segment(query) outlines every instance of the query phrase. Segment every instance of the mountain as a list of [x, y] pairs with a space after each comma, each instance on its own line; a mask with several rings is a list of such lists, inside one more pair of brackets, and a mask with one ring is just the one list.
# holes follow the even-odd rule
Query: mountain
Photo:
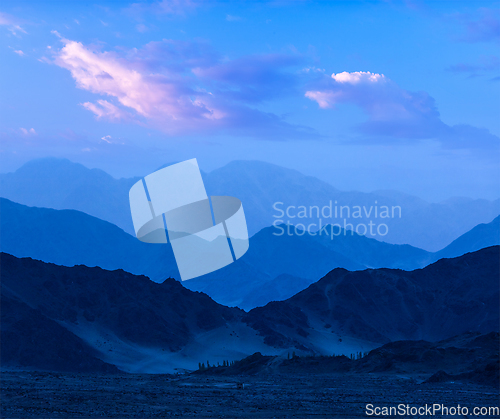
[[99, 266], [108, 270], [123, 269], [134, 274], [145, 274], [158, 281], [171, 276], [179, 276], [170, 245], [159, 245], [144, 243], [131, 236], [113, 224], [74, 210], [58, 210], [29, 207], [0, 198], [0, 230], [1, 234], [0, 249], [18, 257], [31, 257], [44, 261], [69, 266], [81, 264], [88, 266]]
[[[156, 284], [143, 276], [135, 276], [122, 270], [110, 271], [82, 266], [63, 267], [29, 259], [19, 259], [2, 252], [1, 256], [2, 276], [1, 286], [2, 302], [6, 300], [8, 311], [2, 306], [2, 365], [53, 368], [71, 371], [79, 368], [81, 362], [76, 355], [81, 354], [88, 358], [90, 350], [105, 364], [112, 364], [124, 371], [159, 372], [171, 372], [178, 368], [194, 368], [199, 361], [209, 359], [214, 361], [245, 356], [256, 350], [276, 351], [264, 344], [256, 332], [240, 321], [243, 311], [219, 305], [204, 294], [189, 291], [172, 278]], [[51, 351], [60, 352], [64, 362], [58, 365], [48, 360], [45, 366], [37, 361], [40, 351], [48, 357]], [[62, 339], [59, 348], [55, 337]], [[45, 342], [43, 337], [55, 335]], [[36, 329], [40, 324], [43, 330]]]
[[[320, 280], [287, 300], [269, 303], [265, 306], [252, 309], [245, 317], [245, 321], [260, 332], [269, 344], [288, 346], [292, 343], [298, 347], [302, 346], [325, 353], [326, 345], [332, 352], [340, 353], [344, 344], [345, 337], [383, 343], [396, 340], [427, 340], [434, 341], [469, 331], [490, 332], [499, 330], [500, 246], [494, 246], [452, 259], [442, 259], [424, 268], [411, 271], [388, 269], [371, 269], [353, 272], [338, 268], [333, 270]], [[338, 350], [332, 349], [332, 339], [337, 342]]]
[[0, 196], [25, 205], [59, 209], [74, 209], [112, 223], [134, 235], [134, 232], [130, 211], [128, 193], [131, 187], [140, 178], [122, 179], [116, 179], [99, 169], [89, 169], [80, 164], [71, 162], [67, 159], [49, 158], [43, 158], [30, 161], [14, 172], [0, 175]]
[[[344, 218], [347, 228], [350, 223], [363, 234], [366, 227], [368, 236], [394, 244], [409, 244], [430, 251], [439, 250], [478, 224], [489, 222], [500, 214], [500, 199], [493, 201], [456, 198], [437, 203], [430, 203], [413, 196], [393, 191], [377, 191], [369, 194], [353, 191], [341, 191], [329, 184], [313, 177], [304, 175], [297, 171], [258, 161], [234, 161], [221, 168], [202, 174], [209, 195], [229, 195], [239, 197], [243, 203], [251, 236], [279, 219], [294, 224], [302, 224], [306, 229], [310, 224], [313, 231], [318, 227], [320, 217], [323, 225], [337, 223], [344, 229]], [[139, 178], [125, 179], [115, 179], [99, 169], [88, 169], [81, 165], [65, 160], [51, 158], [34, 160], [25, 164], [15, 172], [0, 175], [0, 196], [27, 205], [63, 209], [75, 209], [115, 224], [132, 235], [133, 231], [128, 201], [128, 190]], [[307, 218], [298, 218], [300, 207], [305, 207]], [[326, 207], [332, 207], [331, 217], [327, 209], [324, 213], [326, 217], [317, 212]], [[368, 225], [370, 220], [375, 225], [372, 236]], [[384, 207], [388, 207], [388, 218], [380, 218], [384, 213]], [[291, 218], [281, 214], [289, 207]], [[356, 213], [356, 207], [360, 207], [361, 213]]]
[[[412, 268], [421, 266], [431, 257], [425, 251], [407, 246], [391, 245], [361, 236], [342, 236], [331, 241], [324, 236], [314, 237], [295, 229], [289, 230], [294, 234], [278, 236], [275, 227], [268, 227], [250, 238], [250, 247], [246, 254], [234, 263], [221, 270], [185, 282], [185, 286], [191, 290], [205, 292], [220, 303], [247, 309], [272, 301], [290, 297], [337, 267], [353, 270], [383, 266]], [[80, 212], [72, 210], [57, 210], [24, 206], [0, 197], [0, 230], [2, 234], [0, 245], [1, 250], [19, 257], [32, 257], [44, 261], [70, 266], [81, 264], [109, 269], [122, 269], [135, 274], [143, 274], [158, 282], [168, 277], [180, 279], [170, 245], [163, 245], [143, 243], [112, 224]], [[381, 255], [377, 264], [377, 254]]]
[[81, 339], [70, 332], [62, 326], [58, 322], [47, 317], [38, 310], [30, 307], [13, 296], [9, 296], [2, 290], [1, 300], [2, 312], [1, 321], [2, 325], [1, 334], [2, 341], [1, 350], [2, 368], [28, 369], [56, 371], [114, 373], [119, 371], [115, 366], [101, 361], [98, 357], [98, 352]]
[[478, 225], [468, 232], [458, 238], [446, 247], [435, 254], [436, 259], [456, 257], [469, 252], [473, 252], [483, 248], [500, 244], [500, 215], [491, 222]]
[[[408, 245], [393, 245], [350, 233], [332, 236], [328, 227], [324, 230], [327, 234], [312, 236], [294, 228], [289, 229], [291, 234], [282, 234], [273, 227], [268, 227], [251, 237], [249, 250], [242, 258], [221, 270], [184, 282], [185, 288], [206, 293], [221, 304], [240, 307], [247, 310], [273, 301], [286, 299], [304, 289], [337, 267], [353, 270], [387, 267], [409, 270], [422, 267], [437, 260], [440, 256]], [[44, 261], [70, 266], [81, 264], [113, 270], [122, 269], [135, 274], [143, 274], [160, 283], [167, 277], [180, 278], [170, 245], [162, 245], [142, 243], [112, 224], [74, 210], [58, 210], [28, 207], [0, 198], [0, 212], [1, 250], [19, 257], [32, 257]], [[472, 249], [464, 244], [471, 242], [477, 246], [484, 234], [484, 244], [500, 244], [500, 240], [494, 240], [498, 224], [497, 220], [470, 233], [462, 240], [464, 252]]]
[[114, 367], [127, 372], [168, 372], [185, 369], [196, 369], [198, 363], [208, 360], [213, 364], [227, 360], [236, 360], [257, 352], [275, 356], [296, 350], [298, 354], [347, 354], [368, 351], [390, 341], [404, 339], [438, 341], [470, 331], [485, 333], [499, 330], [499, 269], [498, 260], [500, 246], [488, 248], [453, 259], [443, 259], [426, 268], [409, 272], [385, 269], [352, 272], [336, 268], [319, 281], [285, 301], [270, 303], [247, 313], [239, 309], [222, 306], [203, 293], [192, 292], [171, 278], [157, 284], [143, 276], [136, 276], [121, 270], [110, 271], [82, 266], [65, 267], [1, 253], [2, 343], [2, 366], [10, 368], [27, 368], [72, 371], [117, 371]]

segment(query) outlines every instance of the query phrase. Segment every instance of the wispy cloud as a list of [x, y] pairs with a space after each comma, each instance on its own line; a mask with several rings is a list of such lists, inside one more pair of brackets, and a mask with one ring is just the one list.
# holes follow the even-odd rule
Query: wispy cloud
[[443, 146], [450, 148], [498, 148], [500, 144], [500, 139], [485, 129], [478, 128], [468, 125], [461, 125], [449, 126], [442, 121], [434, 99], [427, 92], [411, 92], [403, 89], [384, 75], [368, 72], [343, 72], [326, 77], [320, 82], [317, 89], [308, 90], [305, 96], [314, 101], [323, 109], [332, 108], [340, 104], [351, 103], [363, 109], [369, 118], [357, 128], [361, 133], [372, 138], [372, 141], [386, 141], [391, 138], [408, 140], [435, 139], [439, 140]]
[[21, 50], [14, 50], [14, 53], [18, 54], [20, 56], [25, 56], [26, 54]]
[[193, 68], [193, 73], [203, 80], [211, 83], [211, 88], [227, 97], [236, 100], [256, 103], [293, 93], [297, 93], [299, 78], [296, 72], [292, 72], [287, 70], [303, 63], [303, 57], [296, 55], [274, 54], [258, 54], [244, 57], [230, 61], [220, 62], [210, 66]]
[[311, 129], [289, 125], [278, 116], [256, 110], [247, 105], [271, 98], [275, 92], [281, 92], [293, 82], [293, 77], [284, 70], [297, 62], [297, 58], [275, 55], [252, 56], [232, 61], [224, 60], [205, 43], [168, 40], [148, 44], [140, 50], [135, 49], [119, 53], [110, 51], [104, 52], [93, 49], [78, 42], [62, 38], [63, 47], [56, 53], [54, 63], [70, 71], [78, 87], [109, 98], [81, 104], [87, 109], [94, 113], [98, 119], [139, 121], [172, 134], [180, 134], [196, 132], [228, 132], [264, 136], [281, 132], [283, 138], [314, 134]]
[[486, 73], [500, 70], [500, 59], [495, 56], [482, 56], [478, 64], [471, 64], [461, 63], [453, 65], [448, 67], [446, 70], [455, 73], [459, 73], [466, 74], [470, 77], [473, 77], [485, 74]]
[[98, 100], [95, 104], [90, 102], [86, 102], [82, 104], [83, 107], [89, 110], [95, 114], [98, 119], [104, 118], [113, 121], [128, 120], [132, 119], [131, 115], [128, 113], [109, 102], [105, 100]]
[[0, 25], [6, 26], [7, 28], [12, 34], [17, 36], [19, 32], [26, 34], [28, 33], [19, 25], [21, 25], [21, 21], [17, 18], [13, 16], [6, 13], [0, 12]]
[[33, 136], [37, 135], [37, 134], [34, 128], [27, 129], [25, 128], [20, 128], [19, 130], [22, 135], [27, 136]]

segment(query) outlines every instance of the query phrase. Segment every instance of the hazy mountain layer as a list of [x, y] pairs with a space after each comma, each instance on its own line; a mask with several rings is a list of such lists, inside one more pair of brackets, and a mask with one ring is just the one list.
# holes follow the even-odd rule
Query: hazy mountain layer
[[[251, 236], [279, 219], [293, 224], [300, 223], [314, 230], [319, 226], [319, 216], [323, 225], [331, 223], [344, 227], [344, 218], [349, 214], [345, 224], [352, 224], [354, 228], [361, 224], [366, 226], [368, 236], [380, 226], [380, 235], [374, 237], [390, 243], [408, 244], [431, 251], [437, 251], [478, 224], [489, 222], [500, 213], [500, 199], [494, 201], [454, 198], [436, 204], [432, 204], [413, 196], [395, 191], [379, 191], [372, 193], [364, 193], [353, 191], [341, 191], [329, 184], [311, 176], [306, 176], [297, 171], [258, 161], [237, 161], [203, 175], [209, 195], [227, 195], [239, 197], [243, 203]], [[116, 180], [99, 169], [88, 169], [81, 165], [65, 160], [50, 158], [35, 160], [27, 163], [15, 172], [0, 175], [0, 196], [27, 205], [63, 209], [75, 209], [115, 224], [129, 233], [134, 234], [128, 202], [128, 191], [138, 178]], [[277, 202], [276, 208], [285, 211], [289, 206], [291, 219], [274, 208]], [[300, 206], [305, 207], [306, 218], [302, 218]], [[359, 226], [358, 232], [364, 234], [364, 227]], [[322, 213], [324, 206], [332, 208], [332, 213], [327, 209]], [[374, 227], [368, 227], [370, 221], [374, 223]], [[384, 213], [384, 207], [388, 207], [388, 213]], [[380, 218], [388, 214], [390, 218]], [[357, 206], [362, 213], [357, 213]]]

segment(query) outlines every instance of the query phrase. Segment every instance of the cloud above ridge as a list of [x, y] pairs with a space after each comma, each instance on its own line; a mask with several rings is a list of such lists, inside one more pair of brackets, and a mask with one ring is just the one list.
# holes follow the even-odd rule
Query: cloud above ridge
[[224, 132], [248, 134], [254, 132], [260, 136], [268, 134], [273, 136], [280, 132], [283, 138], [293, 138], [314, 134], [314, 130], [289, 124], [277, 115], [260, 111], [247, 105], [264, 101], [282, 94], [284, 90], [294, 85], [295, 76], [289, 69], [300, 62], [300, 58], [273, 54], [267, 54], [245, 57], [233, 61], [220, 57], [205, 41], [191, 42], [168, 40], [148, 43], [144, 48], [118, 52], [97, 50], [78, 42], [61, 37], [63, 47], [55, 53], [54, 63], [70, 71], [78, 88], [106, 97], [95, 102], [84, 102], [83, 107], [95, 114], [98, 119], [107, 119], [113, 121], [134, 121], [150, 125], [167, 133], [178, 135], [200, 132]]

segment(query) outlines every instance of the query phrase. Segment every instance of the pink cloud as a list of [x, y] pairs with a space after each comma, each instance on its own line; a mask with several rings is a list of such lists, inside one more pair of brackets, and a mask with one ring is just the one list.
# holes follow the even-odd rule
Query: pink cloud
[[148, 44], [141, 50], [134, 49], [118, 52], [103, 52], [86, 46], [79, 42], [61, 38], [64, 47], [55, 52], [55, 64], [70, 71], [78, 87], [107, 98], [81, 104], [99, 119], [135, 121], [150, 125], [170, 134], [183, 134], [195, 132], [240, 131], [242, 127], [262, 133], [266, 125], [273, 133], [277, 127], [282, 128], [284, 137], [302, 135], [303, 129], [288, 124], [275, 116], [257, 111], [246, 106], [247, 102], [255, 101], [258, 96], [265, 97], [275, 88], [281, 89], [290, 81], [290, 76], [280, 71], [282, 67], [290, 65], [290, 60], [282, 56], [268, 56], [250, 57], [221, 64], [221, 58], [204, 42], [191, 43], [168, 40]]
[[[62, 39], [64, 46], [56, 56], [55, 63], [60, 66], [69, 70], [76, 82], [78, 87], [95, 93], [115, 98], [124, 107], [134, 111], [137, 116], [161, 123], [164, 128], [180, 128], [194, 119], [202, 119], [219, 111], [205, 103], [205, 94], [197, 93], [180, 81], [164, 75], [144, 72], [132, 62], [120, 58], [115, 53], [94, 51], [78, 42]], [[123, 119], [126, 113], [111, 103], [105, 100], [99, 100], [97, 104], [85, 103], [84, 107], [92, 111], [100, 118], [108, 118], [114, 120]]]

